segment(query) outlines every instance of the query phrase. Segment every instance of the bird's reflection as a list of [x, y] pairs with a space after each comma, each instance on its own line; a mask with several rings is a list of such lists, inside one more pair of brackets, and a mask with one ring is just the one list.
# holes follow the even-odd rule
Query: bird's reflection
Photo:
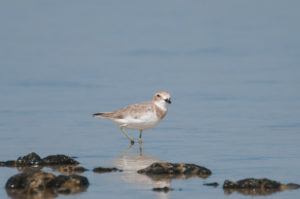
[[[142, 150], [142, 146], [137, 147], [137, 149], [133, 147], [135, 145], [131, 145], [129, 148], [123, 151], [121, 156], [115, 160], [115, 166], [123, 170], [123, 175], [120, 175], [121, 180], [127, 183], [135, 184], [136, 188], [150, 190], [154, 188], [158, 188], [169, 187], [171, 186], [171, 180], [163, 178], [164, 179], [155, 179], [151, 178], [146, 175], [142, 175], [137, 173], [138, 170], [145, 168], [155, 162], [161, 162], [157, 157], [148, 155]], [[155, 192], [158, 194], [158, 198], [169, 198], [169, 192]]]

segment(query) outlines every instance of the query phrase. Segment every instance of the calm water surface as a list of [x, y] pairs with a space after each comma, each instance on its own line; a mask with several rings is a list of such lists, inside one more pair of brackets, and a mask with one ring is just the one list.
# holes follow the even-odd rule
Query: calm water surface
[[[60, 195], [56, 198], [200, 198], [250, 198], [239, 194], [225, 195], [221, 187], [225, 179], [234, 180], [250, 177], [265, 177], [285, 183], [300, 183], [300, 86], [300, 34], [298, 1], [183, 1], [153, 1], [149, 2], [133, 1], [1, 1], [0, 6], [0, 70], [0, 161], [14, 159], [33, 151], [44, 157], [51, 154], [65, 154], [78, 157], [78, 161], [91, 171], [83, 173], [91, 182], [87, 192], [69, 196]], [[172, 94], [172, 102], [167, 117], [158, 127], [144, 132], [142, 152], [137, 145], [130, 149], [128, 140], [117, 127], [108, 121], [91, 117], [94, 112], [114, 110], [130, 104], [151, 100], [154, 93], [159, 90], [166, 90]], [[158, 161], [195, 163], [208, 168], [214, 173], [207, 179], [195, 178], [166, 181], [154, 181], [144, 175], [137, 175], [136, 170]], [[0, 198], [9, 198], [4, 188], [7, 179], [19, 171], [11, 168], [0, 168]], [[95, 174], [90, 170], [98, 166], [114, 166], [125, 170], [121, 173]], [[299, 190], [276, 193], [266, 198], [299, 198]], [[159, 185], [168, 185], [176, 190], [168, 193], [153, 192], [152, 188]], [[209, 182], [217, 182], [221, 185], [216, 188], [203, 186]], [[137, 141], [138, 132], [128, 130], [129, 134]]]

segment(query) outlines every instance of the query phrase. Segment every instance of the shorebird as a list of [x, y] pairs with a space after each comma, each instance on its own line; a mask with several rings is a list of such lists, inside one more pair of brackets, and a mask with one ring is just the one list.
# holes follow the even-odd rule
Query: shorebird
[[125, 132], [124, 128], [126, 128], [140, 131], [139, 139], [139, 143], [142, 144], [142, 134], [143, 130], [149, 129], [154, 127], [160, 123], [166, 115], [168, 110], [168, 105], [171, 104], [171, 97], [169, 93], [164, 91], [160, 91], [155, 94], [152, 101], [144, 102], [138, 104], [134, 104], [120, 109], [112, 112], [108, 112], [98, 113], [93, 114], [94, 117], [99, 117], [107, 119], [111, 121], [120, 127], [120, 129], [125, 135], [130, 140], [131, 144], [134, 144], [134, 140]]

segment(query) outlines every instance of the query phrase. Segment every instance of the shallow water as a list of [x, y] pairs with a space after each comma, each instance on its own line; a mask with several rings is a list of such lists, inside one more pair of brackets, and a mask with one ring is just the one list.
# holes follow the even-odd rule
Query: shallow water
[[[61, 195], [56, 198], [103, 198], [180, 198], [185, 197], [228, 198], [221, 188], [225, 179], [234, 180], [250, 177], [265, 177], [285, 183], [293, 182], [300, 184], [300, 94], [299, 90], [300, 80], [300, 51], [298, 2], [264, 1], [241, 2], [237, 1], [152, 1], [147, 3], [139, 1], [62, 1], [35, 2], [0, 1], [0, 39], [1, 45], [0, 52], [0, 161], [14, 159], [33, 151], [44, 157], [51, 154], [65, 154], [76, 157], [79, 162], [91, 171], [83, 173], [91, 181], [87, 192], [70, 196]], [[114, 110], [133, 103], [150, 100], [157, 90], [166, 90], [172, 94], [172, 103], [166, 118], [159, 126], [144, 132], [142, 152], [137, 145], [128, 150], [129, 142], [116, 126], [107, 121], [91, 117], [94, 112]], [[193, 163], [209, 168], [214, 173], [208, 178], [175, 179], [169, 182], [157, 182], [134, 172], [156, 160]], [[8, 198], [4, 186], [8, 178], [19, 171], [11, 168], [0, 168], [1, 198]], [[123, 173], [96, 174], [90, 170], [99, 166], [113, 166], [125, 169]], [[299, 190], [275, 193], [268, 198], [297, 198]], [[151, 191], [158, 183], [169, 185], [176, 190], [166, 193], [159, 193]], [[217, 182], [221, 185], [216, 188], [203, 186], [208, 182]], [[129, 134], [137, 141], [139, 132], [128, 130]], [[241, 194], [233, 193], [229, 198], [241, 198]]]

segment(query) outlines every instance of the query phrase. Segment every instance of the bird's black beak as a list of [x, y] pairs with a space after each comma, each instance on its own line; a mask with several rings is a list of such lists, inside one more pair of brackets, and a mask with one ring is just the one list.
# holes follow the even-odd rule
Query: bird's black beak
[[169, 98], [164, 100], [166, 101], [164, 102], [168, 102], [166, 103], [171, 104], [171, 100]]

